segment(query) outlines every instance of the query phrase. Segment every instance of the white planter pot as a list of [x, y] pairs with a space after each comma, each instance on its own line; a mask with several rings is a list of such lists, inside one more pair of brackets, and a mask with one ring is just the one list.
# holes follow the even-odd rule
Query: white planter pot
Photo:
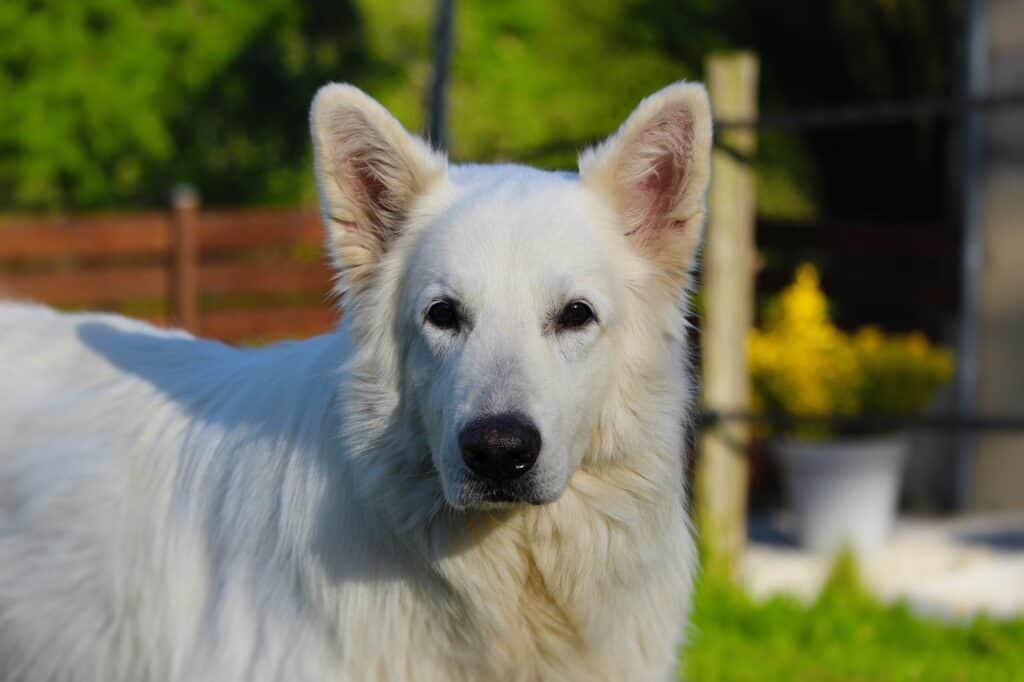
[[909, 448], [909, 440], [903, 434], [886, 437], [816, 442], [778, 441], [775, 448], [781, 460], [786, 485], [795, 516], [800, 543], [812, 551], [830, 553], [847, 546], [860, 555], [871, 555], [884, 546], [894, 519], [902, 472]]

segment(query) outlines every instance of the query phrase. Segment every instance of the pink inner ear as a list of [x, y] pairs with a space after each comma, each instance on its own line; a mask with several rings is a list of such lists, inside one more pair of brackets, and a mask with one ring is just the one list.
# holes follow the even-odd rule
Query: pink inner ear
[[383, 175], [389, 171], [397, 178], [398, 174], [397, 170], [389, 166], [389, 150], [370, 144], [352, 149], [349, 158], [341, 159], [341, 175], [347, 187], [346, 193], [359, 209], [364, 227], [373, 231], [378, 239], [385, 240], [391, 237], [393, 232], [401, 218], [401, 206]]
[[381, 209], [386, 189], [385, 183], [380, 179], [369, 161], [357, 157], [352, 162], [353, 174], [358, 185], [359, 198], [364, 202], [366, 211], [376, 211]]
[[630, 235], [646, 232], [651, 235], [678, 222], [671, 214], [685, 196], [694, 139], [694, 121], [691, 113], [685, 107], [667, 107], [648, 123], [632, 142], [623, 166], [623, 186], [634, 188], [628, 193], [626, 211]]
[[332, 114], [328, 122], [331, 145], [328, 149], [328, 172], [332, 174], [352, 212], [351, 221], [354, 228], [366, 232], [382, 242], [388, 239], [401, 218], [401, 197], [396, 195], [396, 189], [408, 184], [407, 169], [396, 167], [395, 152], [380, 132], [368, 121], [362, 112], [351, 109], [344, 109]]

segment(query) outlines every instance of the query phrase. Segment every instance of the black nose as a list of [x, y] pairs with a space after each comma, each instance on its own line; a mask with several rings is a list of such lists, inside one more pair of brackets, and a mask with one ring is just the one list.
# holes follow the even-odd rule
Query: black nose
[[469, 468], [480, 477], [495, 481], [508, 481], [522, 476], [534, 466], [541, 448], [541, 434], [531, 420], [519, 413], [505, 413], [476, 419], [463, 428], [459, 436], [459, 443], [464, 461]]

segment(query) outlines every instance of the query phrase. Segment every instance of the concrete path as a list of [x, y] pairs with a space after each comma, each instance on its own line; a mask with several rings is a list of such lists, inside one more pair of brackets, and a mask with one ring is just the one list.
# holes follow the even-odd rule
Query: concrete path
[[[957, 619], [966, 618], [982, 612], [998, 618], [1024, 616], [1024, 511], [1010, 514], [949, 519], [903, 519], [898, 522], [887, 547], [876, 556], [862, 560], [861, 567], [867, 584], [884, 600], [906, 600], [914, 610], [926, 615]], [[785, 592], [806, 600], [812, 599], [820, 589], [830, 568], [830, 559], [803, 551], [793, 541], [785, 517], [755, 520], [751, 525], [751, 540], [741, 570], [743, 582], [757, 598]]]

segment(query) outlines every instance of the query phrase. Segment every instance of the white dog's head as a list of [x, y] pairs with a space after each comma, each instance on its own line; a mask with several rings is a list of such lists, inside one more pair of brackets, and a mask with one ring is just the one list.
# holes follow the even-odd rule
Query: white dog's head
[[678, 351], [679, 309], [701, 234], [711, 141], [710, 111], [703, 87], [676, 83], [644, 100], [613, 137], [581, 157], [579, 175], [511, 166], [449, 166], [443, 156], [409, 133], [380, 105], [353, 86], [327, 85], [315, 97], [311, 115], [319, 192], [347, 313], [357, 330], [361, 352], [375, 354], [378, 377], [362, 377], [392, 388], [391, 412], [401, 412], [414, 427], [450, 505], [461, 508], [525, 502], [539, 504], [557, 500], [580, 463], [595, 455], [594, 430], [624, 371], [656, 383], [658, 369], [678, 367], [678, 362], [645, 363], [643, 350], [652, 347], [662, 355]]

